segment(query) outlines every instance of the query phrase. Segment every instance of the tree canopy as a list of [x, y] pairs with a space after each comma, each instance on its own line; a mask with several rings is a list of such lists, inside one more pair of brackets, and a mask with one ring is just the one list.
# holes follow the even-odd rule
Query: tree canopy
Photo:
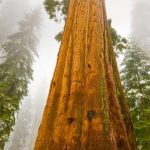
[[139, 146], [142, 150], [146, 150], [150, 149], [150, 133], [149, 135], [150, 127], [150, 57], [147, 56], [144, 51], [140, 49], [134, 41], [130, 40], [127, 47], [122, 65], [122, 67], [123, 67], [121, 72], [122, 76], [122, 81], [125, 89], [128, 105], [129, 106], [136, 133], [137, 139]]

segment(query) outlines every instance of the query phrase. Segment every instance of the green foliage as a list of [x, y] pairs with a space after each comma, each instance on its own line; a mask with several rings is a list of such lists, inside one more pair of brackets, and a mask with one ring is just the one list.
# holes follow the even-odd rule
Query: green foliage
[[56, 41], [60, 42], [62, 38], [63, 32], [59, 32], [55, 37]]
[[10, 125], [14, 125], [15, 124], [14, 113], [15, 109], [14, 105], [15, 105], [11, 98], [5, 95], [1, 94], [0, 95], [0, 149], [4, 149], [3, 148], [5, 144], [4, 140], [5, 141], [7, 141], [7, 140], [9, 137], [9, 135], [12, 130], [12, 128], [10, 128]]
[[36, 29], [38, 29], [40, 17], [39, 19], [39, 9], [27, 15], [26, 16], [25, 20], [20, 21], [19, 23], [20, 27], [19, 32], [18, 32], [14, 34], [9, 37], [7, 42], [3, 45], [3, 52], [4, 52], [6, 56], [5, 61], [1, 64], [0, 65], [0, 149], [3, 149], [6, 141], [7, 141], [11, 131], [13, 130], [13, 126], [15, 125], [15, 115], [16, 113], [19, 109], [19, 105], [24, 96], [27, 96], [28, 92], [28, 85], [32, 79], [33, 69], [32, 70], [32, 65], [34, 60], [33, 55], [37, 55], [36, 46], [38, 41], [36, 37]]
[[50, 19], [55, 19], [57, 21], [60, 19], [62, 18], [60, 17], [59, 16], [58, 12], [60, 12], [63, 17], [63, 19], [65, 19], [67, 14], [70, 0], [45, 0], [44, 4], [47, 11], [50, 17]]
[[150, 149], [150, 133], [149, 135], [150, 127], [150, 58], [139, 48], [135, 42], [131, 41], [128, 44], [124, 59], [122, 65], [123, 68], [121, 72], [123, 84], [125, 89], [128, 104], [131, 112], [132, 118], [135, 128], [137, 139], [138, 144], [140, 149], [146, 150]]
[[108, 23], [109, 27], [112, 40], [112, 42], [114, 49], [116, 53], [116, 55], [120, 54], [118, 53], [121, 52], [125, 49], [126, 49], [127, 45], [127, 39], [123, 37], [122, 37], [119, 35], [118, 34], [116, 30], [112, 27], [112, 22], [110, 18], [108, 21]]
[[[50, 19], [54, 19], [56, 22], [62, 19], [65, 20], [66, 18], [69, 6], [70, 0], [45, 0], [44, 4], [45, 6], [45, 8], [48, 13], [50, 17]], [[61, 41], [63, 32], [62, 31], [58, 33], [55, 37], [56, 41], [60, 42]], [[58, 13], [59, 11], [60, 13], [60, 14]], [[61, 13], [61, 17], [60, 15]]]

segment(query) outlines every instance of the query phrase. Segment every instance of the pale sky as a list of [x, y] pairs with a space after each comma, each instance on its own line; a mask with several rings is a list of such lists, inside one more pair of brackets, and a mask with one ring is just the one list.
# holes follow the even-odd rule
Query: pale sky
[[131, 31], [130, 32], [131, 28], [131, 16], [133, 5], [133, 1], [135, 0], [106, 0], [107, 14], [109, 16], [107, 17], [112, 19], [112, 25], [114, 26], [118, 33], [122, 35], [123, 36], [127, 36], [129, 35]]

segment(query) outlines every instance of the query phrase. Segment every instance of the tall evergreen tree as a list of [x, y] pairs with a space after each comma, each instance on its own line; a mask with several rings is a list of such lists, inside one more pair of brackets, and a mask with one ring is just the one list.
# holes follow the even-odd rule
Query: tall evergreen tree
[[136, 131], [137, 140], [139, 145], [139, 149], [146, 150], [150, 149], [150, 133], [149, 135], [150, 127], [150, 64], [149, 62], [150, 58], [139, 48], [135, 42], [131, 41], [128, 44], [125, 54], [125, 56], [122, 65], [123, 68], [121, 72], [123, 84], [125, 89], [128, 103], [129, 106]]
[[7, 37], [12, 34], [16, 32], [18, 29], [18, 21], [22, 18], [24, 17], [25, 13], [26, 12], [28, 11], [30, 7], [29, 6], [29, 0], [23, 1], [25, 0], [7, 0], [3, 1], [1, 0], [0, 4], [0, 65], [3, 61], [4, 52], [3, 54], [2, 50], [2, 47], [3, 43], [7, 41]]
[[12, 131], [13, 127], [15, 124], [15, 115], [19, 108], [20, 101], [28, 94], [28, 85], [32, 79], [33, 70], [32, 67], [34, 59], [34, 55], [37, 55], [36, 47], [38, 42], [37, 37], [37, 30], [39, 26], [39, 21], [40, 19], [39, 8], [31, 13], [27, 14], [24, 20], [20, 21], [19, 24], [20, 28], [18, 32], [12, 35], [7, 39], [9, 39], [3, 46], [3, 50], [6, 56], [5, 61], [0, 66], [0, 102], [1, 100], [0, 107], [0, 149], [3, 149], [6, 141], [7, 141], [11, 131]]
[[56, 67], [52, 81], [50, 91], [37, 138], [34, 150], [48, 149], [55, 150], [84, 150], [82, 149], [91, 150], [89, 149], [98, 150], [112, 149], [115, 150], [121, 149], [128, 150], [136, 150], [135, 138], [132, 124], [130, 119], [130, 115], [127, 106], [124, 93], [121, 84], [114, 53], [107, 20], [105, 9], [105, 4], [104, 0], [71, 0], [70, 2], [68, 14], [62, 39], [62, 42], [59, 53]]

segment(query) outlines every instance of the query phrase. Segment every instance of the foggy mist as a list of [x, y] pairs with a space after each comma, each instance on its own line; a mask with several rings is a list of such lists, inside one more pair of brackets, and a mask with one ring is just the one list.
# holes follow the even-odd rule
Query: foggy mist
[[150, 16], [150, 1], [146, 0], [134, 0], [134, 6], [132, 12], [132, 20], [131, 24], [132, 30], [132, 34], [137, 43], [141, 46], [140, 47], [150, 55], [150, 18], [149, 20]]
[[29, 11], [30, 7], [29, 4], [29, 0], [24, 1], [20, 0], [21, 1], [15, 0], [7, 0], [3, 1], [0, 12], [0, 36], [1, 34], [0, 39], [0, 44], [1, 44], [6, 40], [7, 36], [11, 34], [11, 33], [16, 31], [18, 26], [17, 24], [20, 19], [23, 18], [24, 14]]

